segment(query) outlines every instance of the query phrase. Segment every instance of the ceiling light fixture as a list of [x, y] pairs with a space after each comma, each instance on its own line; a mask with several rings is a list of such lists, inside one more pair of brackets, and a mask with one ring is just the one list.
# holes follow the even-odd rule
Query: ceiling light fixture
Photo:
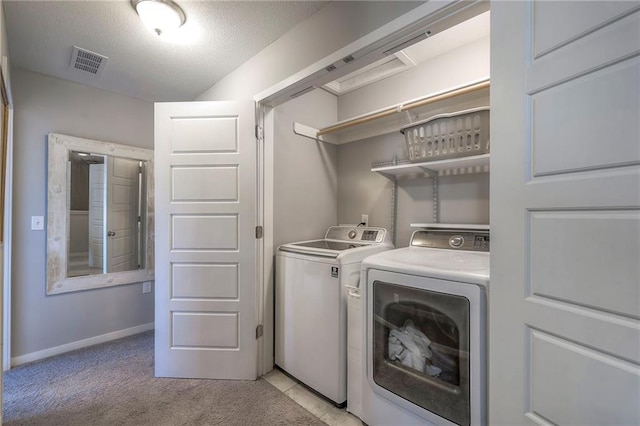
[[177, 4], [170, 0], [131, 0], [132, 5], [143, 22], [146, 26], [158, 35], [177, 29], [185, 23], [186, 17], [182, 9]]

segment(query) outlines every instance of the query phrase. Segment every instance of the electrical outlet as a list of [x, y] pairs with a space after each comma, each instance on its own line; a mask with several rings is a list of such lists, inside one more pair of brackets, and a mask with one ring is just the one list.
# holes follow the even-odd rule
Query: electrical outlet
[[361, 217], [361, 223], [365, 224], [364, 225], [364, 226], [368, 226], [368, 215], [366, 214], [362, 214]]
[[44, 217], [42, 216], [31, 216], [31, 230], [44, 230]]
[[150, 293], [151, 291], [151, 281], [145, 281], [147, 282], [143, 282], [143, 293]]

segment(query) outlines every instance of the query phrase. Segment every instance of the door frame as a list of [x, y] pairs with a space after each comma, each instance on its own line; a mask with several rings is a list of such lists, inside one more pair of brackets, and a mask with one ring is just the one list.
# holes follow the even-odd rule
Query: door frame
[[256, 259], [258, 264], [256, 268], [257, 279], [256, 298], [256, 317], [263, 326], [263, 336], [258, 342], [258, 360], [257, 375], [261, 376], [272, 370], [274, 366], [274, 325], [275, 319], [274, 294], [275, 283], [274, 256], [275, 252], [273, 227], [274, 219], [274, 205], [273, 201], [274, 189], [274, 144], [275, 136], [274, 132], [275, 120], [273, 108], [266, 106], [260, 102], [256, 102], [257, 153], [257, 209], [256, 226], [262, 226], [263, 232], [263, 238], [258, 240]]
[[2, 296], [2, 314], [0, 318], [2, 334], [2, 371], [8, 371], [11, 367], [11, 292], [12, 270], [11, 266], [12, 258], [12, 221], [13, 177], [13, 122], [14, 110], [10, 102], [8, 112], [6, 158], [5, 181], [5, 203], [4, 226], [4, 236], [2, 244], [3, 251], [2, 268], [2, 277], [3, 283]]
[[[6, 105], [6, 116], [1, 117], [5, 122], [6, 128], [0, 137], [6, 137], [4, 175], [3, 179], [4, 191], [0, 191], [4, 198], [3, 230], [2, 247], [2, 291], [0, 295], [1, 299], [0, 329], [2, 333], [2, 349], [0, 353], [2, 360], [2, 371], [8, 371], [11, 367], [11, 295], [12, 273], [12, 211], [13, 189], [13, 129], [14, 111], [10, 80], [10, 70], [7, 56], [2, 56], [0, 63], [0, 82], [2, 86], [2, 93], [6, 98], [2, 100]], [[0, 394], [0, 423], [2, 419], [1, 411], [2, 405], [2, 399]], [[2, 389], [2, 378], [0, 374], [0, 389]]]
[[[458, 0], [445, 0], [447, 1], [428, 2], [406, 13], [263, 91], [255, 95], [253, 99], [256, 104], [256, 119], [258, 147], [258, 195], [257, 225], [263, 227], [263, 237], [260, 241], [257, 256], [257, 296], [256, 317], [263, 326], [263, 335], [258, 344], [258, 376], [264, 375], [274, 368], [274, 289], [275, 285], [274, 262], [275, 253], [273, 229], [274, 225], [274, 183], [275, 107], [295, 97], [385, 57], [388, 51], [413, 39], [424, 34], [426, 28], [434, 28], [434, 34], [457, 24], [489, 9], [489, 2], [485, 0], [476, 0], [472, 2], [462, 2]], [[336, 67], [331, 72], [325, 70], [331, 66]], [[357, 58], [345, 62], [343, 58]]]

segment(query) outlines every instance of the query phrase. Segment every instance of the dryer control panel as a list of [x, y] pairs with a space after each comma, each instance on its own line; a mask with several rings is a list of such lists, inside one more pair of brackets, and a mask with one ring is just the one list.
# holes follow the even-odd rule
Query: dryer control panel
[[411, 246], [445, 249], [490, 252], [490, 239], [489, 232], [485, 231], [458, 229], [428, 229], [414, 232], [411, 239]]

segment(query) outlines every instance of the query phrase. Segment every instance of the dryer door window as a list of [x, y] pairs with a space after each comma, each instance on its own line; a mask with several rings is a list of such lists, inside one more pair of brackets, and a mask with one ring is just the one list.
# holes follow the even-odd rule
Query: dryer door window
[[470, 308], [469, 300], [465, 297], [378, 281], [373, 282], [373, 380], [377, 385], [418, 406], [460, 425], [470, 425], [471, 410], [470, 393], [470, 362], [469, 358], [470, 336], [469, 322]]

